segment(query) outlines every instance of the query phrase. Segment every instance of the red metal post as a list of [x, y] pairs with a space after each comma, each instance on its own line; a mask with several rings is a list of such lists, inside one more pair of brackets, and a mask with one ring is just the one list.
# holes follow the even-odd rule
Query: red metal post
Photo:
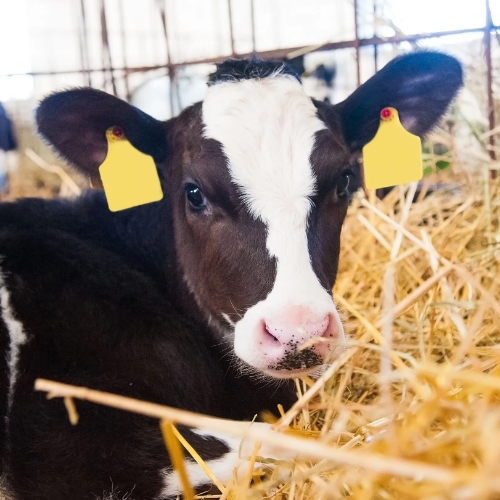
[[[488, 109], [488, 113], [489, 127], [490, 131], [494, 131], [496, 124], [494, 103], [492, 85], [493, 76], [492, 73], [491, 39], [491, 30], [493, 29], [493, 25], [489, 0], [485, 0], [486, 14], [486, 21], [484, 35], [485, 51], [485, 55], [487, 71], [487, 87]], [[496, 160], [495, 141], [495, 134], [491, 134], [489, 138], [490, 148], [489, 155], [492, 160]], [[490, 177], [494, 180], [497, 176], [497, 171], [492, 169], [490, 172]]]
[[252, 55], [256, 55], [256, 44], [255, 15], [255, 11], [254, 0], [250, 0], [251, 14], [251, 22], [252, 42]]
[[106, 67], [106, 61], [108, 68], [111, 82], [114, 96], [118, 96], [112, 61], [111, 52], [110, 48], [108, 30], [105, 4], [105, 0], [101, 0], [100, 4], [101, 24], [101, 35], [103, 55], [103, 66]]
[[[377, 17], [378, 13], [377, 4], [377, 0], [373, 0], [373, 36], [377, 38], [377, 28], [376, 30], [377, 22]], [[378, 70], [378, 47], [377, 45], [373, 45], [374, 67], [375, 74]]]
[[127, 59], [126, 31], [125, 23], [124, 12], [123, 0], [118, 0], [118, 11], [121, 35], [121, 46], [123, 55], [124, 75], [124, 83], [126, 96], [126, 100], [130, 101], [131, 97], [131, 93], [129, 83], [129, 73]]
[[91, 86], [91, 73], [89, 70], [88, 42], [87, 33], [87, 27], [85, 7], [85, 0], [80, 0], [80, 19], [81, 31], [79, 39], [80, 43], [80, 51], [82, 63], [82, 69], [85, 75], [85, 83], [87, 86]]
[[232, 0], [228, 0], [228, 17], [230, 34], [231, 52], [231, 56], [235, 56], [236, 52], [235, 53], [235, 48], [234, 31], [233, 27], [232, 8]]
[[356, 57], [356, 75], [357, 87], [361, 86], [360, 63], [360, 42], [359, 38], [358, 17], [358, 0], [354, 0], [354, 32], [355, 36], [354, 45]]
[[170, 87], [169, 97], [170, 99], [171, 115], [174, 116], [174, 88], [176, 85], [176, 81], [175, 66], [172, 64], [171, 59], [170, 42], [169, 38], [167, 21], [166, 10], [166, 0], [157, 0], [157, 3], [160, 13], [161, 20], [164, 31], [167, 59], [167, 65]]

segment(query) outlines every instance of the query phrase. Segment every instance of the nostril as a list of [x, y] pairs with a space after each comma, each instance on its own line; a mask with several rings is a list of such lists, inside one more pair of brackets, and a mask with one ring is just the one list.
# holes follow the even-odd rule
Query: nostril
[[321, 337], [330, 336], [329, 334], [331, 322], [330, 314], [321, 322], [320, 335]]
[[325, 324], [324, 322], [324, 327], [320, 336], [320, 337], [325, 338], [337, 338], [339, 335], [338, 327], [337, 322], [336, 323], [334, 316], [333, 318], [331, 314], [329, 314], [326, 319]]
[[[267, 339], [279, 344], [281, 343], [278, 337], [277, 336], [278, 332], [276, 332], [276, 328], [272, 328], [266, 323], [264, 323], [264, 329]], [[275, 334], [273, 334], [271, 330], [273, 330]]]

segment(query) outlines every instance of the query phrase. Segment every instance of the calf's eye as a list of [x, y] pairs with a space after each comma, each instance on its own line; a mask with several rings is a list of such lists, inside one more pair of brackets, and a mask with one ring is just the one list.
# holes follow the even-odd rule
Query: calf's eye
[[339, 179], [336, 186], [336, 192], [337, 196], [341, 198], [347, 196], [348, 192], [349, 184], [350, 184], [351, 172], [348, 171], [343, 173], [342, 174]]
[[199, 187], [192, 183], [188, 183], [185, 188], [187, 198], [190, 205], [192, 209], [197, 210], [201, 210], [206, 207], [207, 203], [206, 197], [204, 196]]

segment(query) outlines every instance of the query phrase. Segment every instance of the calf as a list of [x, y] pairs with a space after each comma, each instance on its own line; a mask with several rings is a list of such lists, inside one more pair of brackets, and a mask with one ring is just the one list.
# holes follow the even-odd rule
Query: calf
[[[107, 154], [106, 129], [118, 125], [133, 146], [154, 159], [164, 194], [163, 200], [112, 214], [102, 191], [90, 191], [74, 201], [26, 199], [0, 206], [0, 346], [4, 353], [1, 368], [1, 464], [4, 481], [13, 497], [20, 500], [94, 499], [113, 489], [121, 498], [164, 499], [179, 492], [156, 420], [79, 401], [80, 424], [72, 428], [62, 404], [33, 391], [34, 379], [41, 377], [93, 388], [222, 417], [245, 420], [265, 409], [274, 411], [278, 402], [289, 408], [294, 398], [292, 377], [317, 371], [343, 348], [344, 331], [330, 293], [336, 277], [341, 229], [351, 195], [361, 184], [357, 158], [363, 145], [376, 134], [381, 109], [389, 105], [398, 109], [404, 127], [421, 136], [436, 123], [461, 85], [463, 72], [455, 59], [438, 53], [422, 52], [396, 58], [339, 105], [317, 102], [306, 96], [298, 79], [283, 65], [254, 61], [226, 61], [211, 76], [205, 101], [194, 105], [167, 122], [159, 122], [117, 98], [93, 89], [76, 89], [55, 94], [43, 100], [36, 114], [39, 131], [61, 156], [92, 178]], [[184, 434], [222, 478], [230, 478], [237, 444], [187, 428]], [[192, 478], [198, 487], [209, 482], [191, 463]]]

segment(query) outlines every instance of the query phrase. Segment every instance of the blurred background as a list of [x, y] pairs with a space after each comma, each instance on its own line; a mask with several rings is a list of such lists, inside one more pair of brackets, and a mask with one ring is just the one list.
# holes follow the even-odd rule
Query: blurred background
[[76, 194], [89, 183], [64, 166], [37, 137], [33, 122], [33, 112], [41, 98], [51, 92], [75, 86], [91, 86], [119, 96], [159, 119], [168, 119], [190, 104], [203, 99], [207, 76], [214, 68], [214, 63], [229, 57], [256, 55], [262, 58], [287, 59], [302, 75], [306, 91], [316, 98], [338, 103], [396, 55], [417, 48], [432, 48], [456, 55], [467, 69], [466, 87], [442, 124], [424, 145], [425, 172], [430, 175], [452, 170], [471, 175], [495, 176], [498, 168], [500, 124], [500, 0], [229, 0], [0, 0], [0, 195], [0, 196], [5, 199], [36, 194], [43, 196]]

